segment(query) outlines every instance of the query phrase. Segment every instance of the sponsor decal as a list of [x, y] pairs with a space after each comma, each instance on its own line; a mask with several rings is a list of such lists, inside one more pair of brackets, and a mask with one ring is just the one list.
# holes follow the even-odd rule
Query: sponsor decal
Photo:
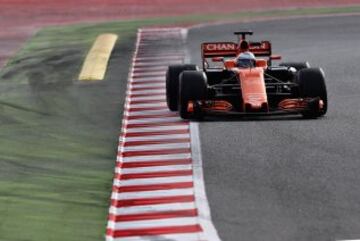
[[205, 51], [235, 51], [237, 47], [238, 46], [234, 43], [211, 43], [207, 44], [204, 44], [204, 47]]
[[270, 48], [269, 44], [267, 43], [269, 42], [261, 42], [261, 44], [257, 45], [252, 45], [250, 46], [250, 50], [254, 51], [255, 49], [255, 51], [258, 50], [263, 50], [268, 51]]

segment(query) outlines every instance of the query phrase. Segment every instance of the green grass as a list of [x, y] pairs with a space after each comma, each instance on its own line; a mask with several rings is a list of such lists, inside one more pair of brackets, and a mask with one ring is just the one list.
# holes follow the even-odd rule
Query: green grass
[[[200, 15], [147, 19], [96, 24], [83, 24], [65, 27], [50, 27], [39, 31], [7, 65], [0, 73], [0, 241], [58, 241], [103, 240], [115, 161], [118, 132], [120, 131], [122, 99], [118, 98], [125, 90], [128, 66], [131, 57], [137, 28], [142, 26], [166, 24], [197, 23], [206, 21], [254, 19], [260, 17], [286, 16], [360, 12], [360, 6], [343, 8], [297, 9], [283, 11], [249, 12], [215, 15]], [[120, 38], [109, 66], [109, 71], [119, 74], [118, 78], [107, 77], [105, 81], [93, 84], [81, 84], [76, 81], [83, 59], [97, 35], [105, 32], [118, 33]]]
[[[38, 32], [1, 72], [0, 89], [0, 240], [48, 240], [103, 240], [116, 154], [117, 139], [120, 129], [122, 100], [119, 96], [125, 88], [128, 67], [136, 31], [136, 27], [123, 26], [116, 24], [85, 26], [76, 26], [60, 28], [48, 28]], [[103, 82], [92, 84], [83, 84], [76, 81], [83, 59], [96, 36], [104, 31], [119, 33], [121, 40], [116, 47], [117, 51], [111, 61], [115, 63], [124, 62], [122, 76], [117, 79], [108, 78]], [[116, 66], [110, 66], [114, 71]]]

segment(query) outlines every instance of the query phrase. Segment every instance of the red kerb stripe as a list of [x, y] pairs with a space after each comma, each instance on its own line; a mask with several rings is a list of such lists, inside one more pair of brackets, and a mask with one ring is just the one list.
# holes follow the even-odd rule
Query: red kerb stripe
[[150, 84], [154, 84], [165, 83], [164, 80], [147, 80], [143, 81], [132, 81], [131, 84], [133, 86], [147, 84], [152, 85]]
[[153, 150], [135, 151], [129, 151], [121, 152], [117, 155], [119, 156], [126, 157], [145, 156], [165, 155], [180, 154], [184, 154], [192, 152], [190, 148], [177, 148], [175, 149], [171, 149]]
[[158, 105], [160, 106], [151, 107], [147, 107], [131, 108], [125, 109], [125, 111], [132, 112], [147, 111], [165, 110], [168, 110], [168, 107], [165, 105]]
[[143, 119], [160, 118], [171, 117], [175, 117], [179, 116], [175, 113], [173, 113], [169, 112], [169, 113], [160, 114], [146, 115], [141, 115], [127, 116], [123, 116], [129, 120]]
[[107, 235], [116, 238], [122, 237], [143, 236], [150, 236], [170, 234], [189, 233], [194, 233], [201, 232], [203, 231], [200, 225], [196, 224], [196, 225], [173, 226], [165, 227], [147, 228], [135, 229], [131, 229], [117, 230], [107, 229]]
[[118, 215], [110, 214], [108, 219], [111, 221], [118, 222], [125, 222], [134, 221], [149, 220], [164, 219], [173, 218], [192, 217], [196, 217], [198, 214], [197, 209], [188, 209], [190, 210], [186, 210], [170, 211], [164, 212], [144, 213], [128, 215]]
[[167, 160], [155, 161], [148, 161], [140, 162], [142, 161], [136, 162], [128, 162], [130, 163], [117, 162], [117, 167], [122, 168], [132, 168], [145, 167], [162, 166], [181, 165], [191, 164], [192, 163], [192, 159], [188, 158], [188, 159]]
[[185, 176], [190, 176], [193, 174], [192, 170], [175, 170], [177, 171], [173, 171], [155, 172], [142, 173], [128, 174], [116, 174], [114, 178], [116, 179], [123, 180], [137, 179], [148, 178], [157, 178], [166, 177]]
[[127, 128], [142, 128], [151, 127], [168, 126], [188, 126], [189, 124], [188, 122], [182, 121], [174, 121], [170, 122], [164, 122], [148, 123], [144, 123], [128, 124], [124, 127]]
[[192, 202], [196, 201], [194, 195], [182, 195], [178, 196], [158, 197], [146, 198], [138, 199], [118, 200], [112, 199], [110, 204], [114, 207], [118, 208], [125, 207], [137, 206], [156, 205], [166, 204], [179, 203], [185, 203]]
[[182, 138], [180, 139], [166, 139], [158, 140], [140, 141], [134, 141], [128, 142], [128, 141], [121, 144], [119, 146], [129, 147], [130, 146], [136, 146], [149, 145], [166, 144], [186, 143], [190, 143], [190, 138]]
[[[154, 74], [145, 73], [143, 74], [134, 74], [133, 73], [132, 78], [136, 79], [137, 78], [156, 78], [160, 77], [161, 78], [165, 77], [165, 74], [154, 73]], [[136, 66], [139, 67], [145, 68], [150, 67], [155, 67], [164, 66], [164, 63], [158, 63], [160, 64], [150, 65], [146, 65]]]
[[152, 93], [136, 94], [132, 94], [128, 95], [128, 98], [133, 98], [142, 97], [157, 96], [161, 96], [165, 95], [165, 92], [162, 92], [158, 93]]
[[173, 60], [178, 61], [182, 61], [184, 57], [182, 56], [175, 57], [165, 56], [167, 57], [151, 58], [137, 58], [133, 61], [136, 63], [152, 63], [156, 61], [169, 61], [169, 62]]
[[159, 131], [143, 132], [139, 132], [125, 133], [121, 135], [124, 137], [137, 137], [148, 136], [165, 135], [181, 134], [185, 134], [189, 133], [189, 130], [187, 129], [182, 129], [178, 130], [169, 130]]
[[164, 89], [164, 86], [157, 86], [155, 87], [134, 87], [129, 90], [134, 91], [139, 91], [154, 90], [159, 90]]
[[179, 189], [192, 188], [193, 186], [193, 182], [180, 182], [178, 183], [166, 183], [162, 184], [144, 185], [122, 186], [118, 187], [119, 186], [113, 186], [113, 191], [116, 192], [122, 193], [125, 192], [134, 192], [147, 191], [164, 190]]
[[158, 67], [138, 67], [135, 69], [133, 69], [133, 76], [140, 76], [147, 75], [148, 77], [149, 73], [157, 72], [157, 75], [151, 75], [154, 76], [159, 76], [163, 77], [165, 75], [166, 71], [166, 67], [162, 68]]

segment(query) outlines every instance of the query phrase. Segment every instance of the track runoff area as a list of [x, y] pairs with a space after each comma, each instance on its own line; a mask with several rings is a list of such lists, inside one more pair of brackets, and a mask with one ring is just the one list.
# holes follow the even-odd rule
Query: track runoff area
[[209, 209], [204, 187], [200, 146], [197, 124], [181, 120], [177, 113], [170, 112], [166, 106], [165, 87], [165, 77], [167, 66], [171, 64], [182, 64], [185, 59], [184, 47], [187, 30], [182, 28], [150, 28], [138, 30], [136, 48], [129, 76], [121, 135], [119, 140], [119, 144], [106, 236], [106, 240], [137, 241], [145, 240], [200, 241], [218, 241], [219, 237], [211, 221]]

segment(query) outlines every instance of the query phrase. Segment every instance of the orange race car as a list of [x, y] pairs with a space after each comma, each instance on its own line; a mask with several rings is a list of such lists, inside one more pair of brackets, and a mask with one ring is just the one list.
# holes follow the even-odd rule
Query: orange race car
[[324, 74], [321, 68], [311, 68], [307, 62], [301, 63], [282, 63], [277, 66], [272, 66], [272, 61], [282, 57], [272, 55], [271, 45], [270, 41], [250, 42], [246, 40], [246, 35], [253, 35], [252, 31], [234, 32], [238, 37], [238, 43], [224, 42], [202, 43], [202, 56], [203, 66], [202, 70], [195, 65], [188, 64], [184, 65], [173, 65], [168, 67], [166, 78], [166, 89], [167, 105], [171, 111], [179, 111], [180, 116], [185, 119], [194, 118], [198, 119], [207, 114], [231, 114], [248, 115], [301, 114], [307, 118], [316, 118], [324, 115], [327, 110], [327, 95]]

